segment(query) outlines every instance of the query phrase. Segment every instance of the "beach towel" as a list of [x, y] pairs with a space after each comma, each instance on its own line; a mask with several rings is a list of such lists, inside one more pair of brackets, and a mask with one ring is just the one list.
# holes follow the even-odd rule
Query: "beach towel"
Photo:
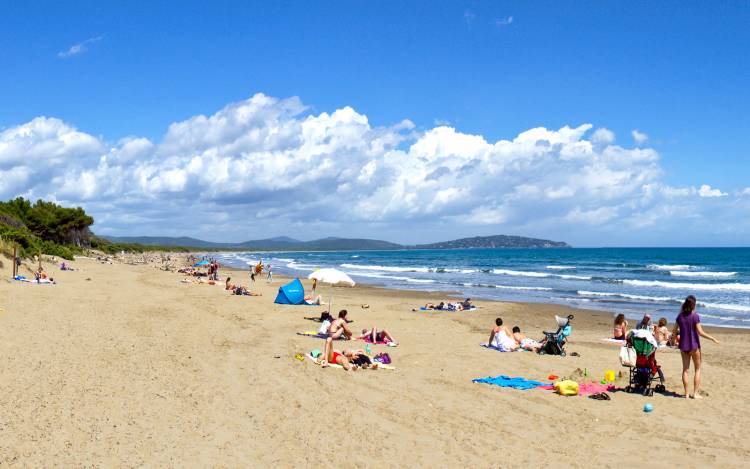
[[506, 352], [523, 351], [527, 351], [519, 347], [515, 350], [503, 349], [505, 348], [500, 348], [490, 345], [485, 342], [483, 342], [479, 344], [481, 347], [490, 349], [499, 352]]
[[[387, 364], [378, 363], [378, 369], [381, 369], [395, 371], [396, 369], [393, 365]], [[344, 368], [340, 365], [336, 364], [328, 363], [328, 367], [330, 368], [334, 368], [344, 370]], [[306, 356], [315, 363], [318, 364], [317, 360], [310, 353]]]
[[362, 340], [366, 343], [379, 345], [396, 346], [396, 344], [392, 342], [384, 341], [378, 340], [380, 341], [373, 342], [371, 337], [369, 336], [368, 336], [363, 339]]
[[542, 382], [530, 380], [520, 377], [511, 377], [504, 375], [493, 377], [489, 377], [473, 379], [472, 382], [477, 383], [481, 383], [499, 386], [500, 387], [509, 387], [514, 389], [525, 390], [533, 389], [548, 384]]
[[[597, 394], [602, 392], [611, 391], [617, 389], [615, 385], [611, 384], [605, 384], [595, 383], [579, 383], [578, 395], [586, 395]], [[554, 385], [545, 385], [539, 387], [539, 389], [550, 390], [554, 390]]]

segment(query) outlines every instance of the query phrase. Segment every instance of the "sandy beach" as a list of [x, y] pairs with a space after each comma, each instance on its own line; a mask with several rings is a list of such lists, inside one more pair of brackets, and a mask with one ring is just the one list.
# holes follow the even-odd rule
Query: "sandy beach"
[[[374, 325], [390, 330], [401, 344], [395, 348], [373, 345], [374, 352], [388, 351], [397, 370], [347, 372], [297, 360], [293, 355], [324, 347], [324, 340], [296, 335], [319, 325], [303, 318], [319, 315], [325, 308], [272, 304], [282, 278], [269, 285], [261, 279], [251, 288], [262, 297], [231, 296], [220, 286], [182, 284], [183, 275], [160, 270], [154, 265], [103, 264], [93, 259], [77, 259], [74, 272], [61, 272], [50, 263], [44, 264], [58, 283], [41, 286], [10, 281], [10, 262], [3, 258], [0, 286], [0, 466], [9, 467], [212, 467], [539, 467], [553, 463], [565, 467], [617, 467], [626, 462], [646, 467], [744, 467], [750, 457], [750, 439], [745, 427], [747, 405], [744, 391], [750, 383], [746, 330], [707, 328], [721, 340], [720, 346], [704, 340], [703, 400], [688, 400], [668, 395], [643, 396], [612, 391], [610, 401], [560, 396], [548, 390], [517, 390], [472, 383], [473, 378], [506, 374], [544, 381], [548, 375], [582, 377], [582, 372], [598, 382], [608, 369], [626, 372], [618, 363], [619, 346], [601, 341], [611, 333], [612, 314], [570, 310], [559, 306], [479, 301], [480, 310], [468, 312], [412, 312], [412, 307], [446, 298], [424, 293], [394, 291], [359, 285], [353, 288], [318, 286], [321, 294], [334, 297], [334, 310], [348, 309], [354, 330]], [[555, 327], [554, 314], [575, 314], [567, 357], [538, 356], [532, 353], [502, 353], [481, 348], [498, 316], [535, 338]], [[656, 355], [666, 375], [667, 390], [682, 393], [680, 352], [661, 349]], [[248, 285], [248, 273], [221, 271], [235, 282]], [[651, 414], [642, 411], [646, 402], [654, 404]], [[337, 348], [365, 345], [339, 342]]]

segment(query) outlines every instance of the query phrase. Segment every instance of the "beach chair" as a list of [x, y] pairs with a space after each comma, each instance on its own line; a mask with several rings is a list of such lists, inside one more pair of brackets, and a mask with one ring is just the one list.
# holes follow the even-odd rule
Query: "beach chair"
[[652, 396], [655, 390], [658, 392], [664, 392], [664, 385], [660, 384], [652, 388], [653, 381], [659, 372], [659, 367], [655, 356], [657, 347], [651, 342], [645, 334], [636, 335], [634, 330], [628, 334], [627, 345], [635, 350], [636, 356], [635, 366], [628, 366], [629, 370], [629, 383], [625, 390], [630, 393], [639, 392], [646, 396]]
[[542, 346], [538, 353], [541, 354], [556, 355], [565, 356], [566, 354], [564, 347], [567, 341], [567, 338], [571, 333], [573, 329], [569, 322], [575, 317], [571, 314], [566, 317], [555, 316], [558, 327], [556, 332], [550, 332], [544, 331], [543, 333], [545, 337], [542, 341]]

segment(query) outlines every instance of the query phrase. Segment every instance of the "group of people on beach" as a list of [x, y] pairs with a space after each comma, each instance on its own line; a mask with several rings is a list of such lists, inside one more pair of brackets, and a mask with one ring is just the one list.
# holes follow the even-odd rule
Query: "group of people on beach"
[[[682, 380], [685, 398], [701, 398], [699, 393], [701, 378], [701, 364], [702, 360], [700, 338], [706, 338], [718, 344], [718, 340], [704, 331], [700, 322], [700, 317], [696, 311], [697, 301], [695, 296], [690, 295], [684, 300], [671, 332], [669, 329], [667, 319], [662, 316], [656, 325], [652, 323], [650, 314], [646, 313], [636, 326], [635, 331], [646, 331], [647, 336], [651, 336], [656, 344], [661, 347], [675, 347], [680, 349], [682, 360]], [[628, 330], [628, 324], [624, 314], [619, 314], [614, 318], [613, 339], [628, 342], [633, 332]], [[691, 361], [694, 369], [693, 394], [689, 394], [689, 373]], [[663, 383], [663, 372], [658, 368], [659, 375]]]
[[328, 311], [323, 312], [318, 320], [322, 322], [317, 335], [326, 338], [324, 353], [317, 360], [318, 364], [325, 367], [331, 364], [341, 365], [345, 370], [351, 371], [361, 368], [371, 368], [375, 370], [379, 364], [371, 358], [366, 350], [352, 349], [335, 350], [333, 346], [334, 340], [360, 340], [374, 344], [386, 344], [390, 346], [398, 345], [392, 334], [388, 331], [374, 326], [369, 329], [363, 328], [360, 335], [355, 335], [349, 326], [348, 311], [344, 309], [338, 312], [338, 317], [334, 318]]
[[492, 329], [488, 342], [488, 346], [503, 352], [512, 352], [520, 349], [534, 352], [538, 352], [543, 347], [543, 343], [530, 338], [523, 334], [519, 326], [514, 326], [512, 330], [508, 330], [507, 326], [503, 326], [503, 318], [496, 318], [495, 322], [496, 326]]
[[426, 310], [453, 311], [459, 311], [468, 310], [474, 308], [474, 306], [471, 302], [471, 298], [467, 298], [461, 302], [444, 302], [442, 301], [436, 304], [434, 303], [428, 303], [424, 305], [423, 309]]

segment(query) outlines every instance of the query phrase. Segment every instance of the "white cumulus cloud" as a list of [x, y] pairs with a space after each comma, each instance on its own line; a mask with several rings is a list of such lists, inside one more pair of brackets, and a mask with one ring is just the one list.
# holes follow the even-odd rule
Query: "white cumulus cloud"
[[[656, 232], [664, 226], [720, 217], [721, 206], [704, 207], [696, 202], [711, 195], [718, 204], [731, 198], [707, 185], [698, 190], [662, 184], [658, 152], [646, 147], [627, 148], [615, 144], [613, 132], [587, 124], [556, 129], [532, 128], [508, 139], [492, 140], [445, 125], [420, 131], [407, 119], [390, 126], [374, 126], [365, 115], [350, 107], [314, 114], [297, 98], [280, 99], [259, 94], [229, 105], [210, 115], [199, 115], [170, 125], [160, 142], [134, 136], [111, 144], [57, 119], [43, 117], [0, 131], [0, 199], [21, 195], [83, 206], [96, 217], [98, 233], [191, 235], [214, 239], [240, 240], [280, 233], [305, 237], [336, 235], [365, 236], [407, 241], [432, 240], [481, 233], [516, 233], [592, 243]], [[746, 206], [731, 207], [737, 220], [737, 211], [750, 211]], [[744, 233], [748, 225], [740, 225], [734, 231]], [[701, 222], [700, 229], [712, 226]]]
[[722, 197], [727, 195], [727, 194], [718, 189], [713, 189], [710, 185], [704, 184], [699, 188], [698, 193], [700, 197]]
[[630, 132], [634, 141], [637, 145], [641, 145], [646, 143], [648, 141], [649, 137], [646, 133], [640, 132], [639, 130], [635, 129]]

